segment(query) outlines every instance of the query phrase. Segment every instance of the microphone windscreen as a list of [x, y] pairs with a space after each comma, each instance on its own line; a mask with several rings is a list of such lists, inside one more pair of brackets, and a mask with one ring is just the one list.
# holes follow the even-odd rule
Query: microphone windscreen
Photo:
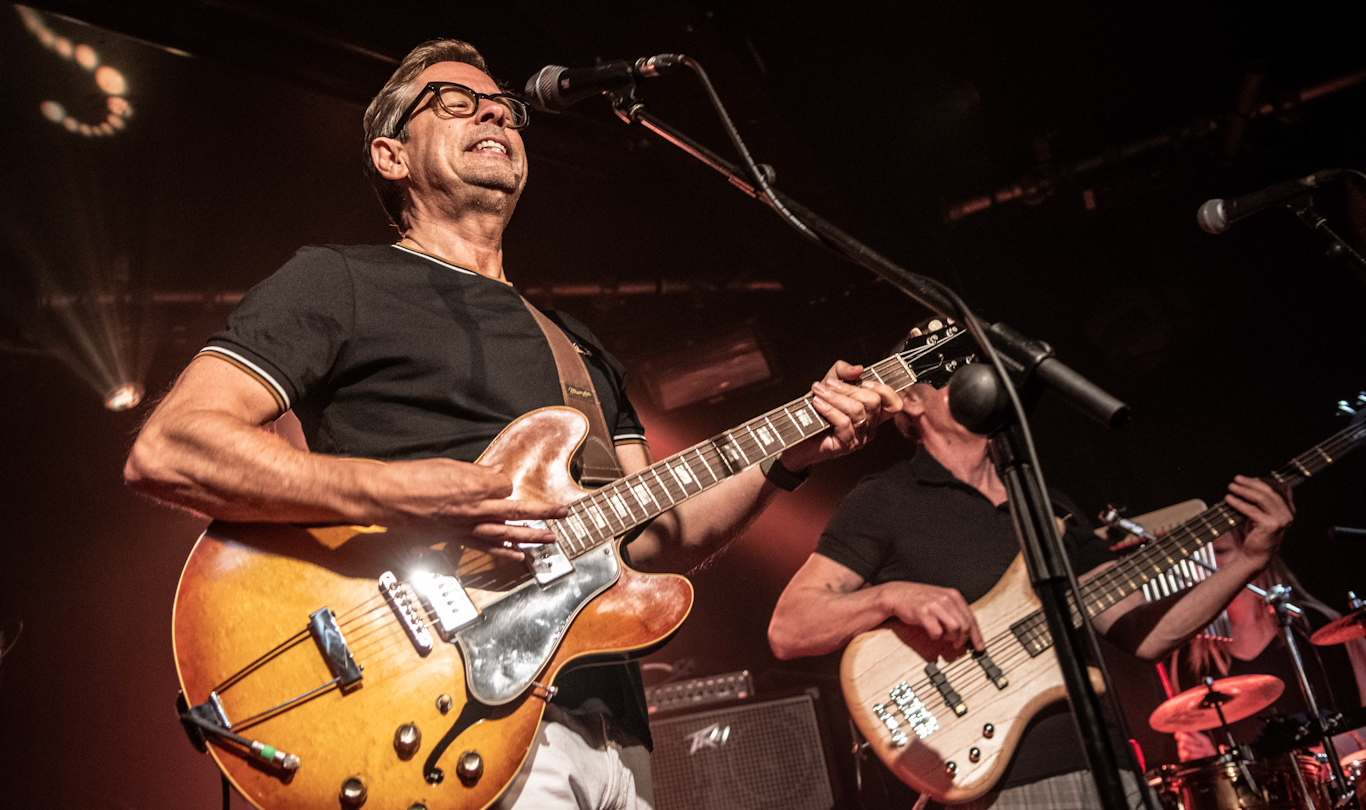
[[567, 69], [557, 65], [550, 65], [543, 68], [530, 78], [525, 85], [524, 94], [528, 103], [536, 110], [541, 112], [556, 113], [560, 112], [568, 106], [560, 96], [558, 85], [558, 76]]
[[1220, 199], [1211, 199], [1199, 207], [1197, 214], [1197, 222], [1203, 231], [1216, 235], [1223, 233], [1229, 225], [1224, 209], [1224, 201]]

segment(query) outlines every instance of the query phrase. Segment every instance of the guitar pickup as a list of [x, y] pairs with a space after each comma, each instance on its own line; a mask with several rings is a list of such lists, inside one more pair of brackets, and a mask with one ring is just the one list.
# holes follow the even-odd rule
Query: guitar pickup
[[326, 606], [310, 615], [310, 631], [324, 656], [331, 670], [343, 688], [350, 686], [362, 678], [361, 668], [354, 660], [347, 644], [336, 622], [335, 616]]
[[[525, 562], [530, 572], [542, 587], [572, 572], [574, 567], [571, 561], [563, 552], [557, 542], [543, 543], [517, 543], [517, 549], [523, 553]], [[543, 530], [551, 529], [550, 525], [541, 520], [513, 520], [505, 522], [509, 525], [514, 525]]]
[[925, 666], [925, 671], [931, 682], [943, 697], [946, 703], [957, 716], [962, 717], [967, 711], [966, 705], [961, 697], [950, 685], [947, 678], [934, 663], [930, 663]]
[[423, 570], [412, 574], [409, 581], [435, 616], [437, 633], [446, 641], [451, 641], [456, 632], [478, 619], [481, 614], [459, 581], [453, 576], [439, 576]]
[[1000, 669], [994, 662], [986, 651], [984, 650], [978, 652], [973, 652], [973, 657], [981, 668], [988, 679], [1000, 690], [1005, 689], [1008, 685], [1008, 680]]

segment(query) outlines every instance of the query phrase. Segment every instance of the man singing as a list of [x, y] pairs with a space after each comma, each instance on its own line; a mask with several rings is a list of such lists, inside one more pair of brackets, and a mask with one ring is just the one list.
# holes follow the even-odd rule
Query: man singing
[[[515, 543], [549, 543], [555, 536], [545, 529], [509, 523], [563, 517], [565, 505], [510, 498], [513, 483], [501, 470], [473, 463], [502, 428], [524, 413], [565, 402], [547, 336], [504, 272], [502, 235], [526, 182], [528, 167], [521, 131], [529, 121], [526, 104], [500, 92], [476, 49], [461, 41], [429, 41], [408, 54], [365, 112], [365, 167], [386, 210], [403, 237], [393, 245], [305, 248], [251, 292], [181, 376], [145, 424], [126, 463], [125, 480], [139, 491], [221, 520], [424, 527], [463, 545], [516, 556]], [[646, 748], [649, 736], [638, 672], [620, 664], [566, 673], [545, 716], [535, 749], [499, 805], [520, 808], [638, 808], [652, 805]], [[811, 465], [857, 449], [884, 415], [902, 406], [887, 386], [849, 384], [862, 369], [840, 362], [813, 388], [815, 407], [833, 429], [785, 451], [776, 462], [745, 470], [657, 518], [629, 544], [634, 566], [686, 572], [712, 556], [754, 520], [779, 489], [794, 489]], [[579, 321], [559, 315], [554, 320], [582, 354], [622, 470], [629, 474], [651, 464], [641, 425], [625, 393], [623, 369]], [[289, 410], [299, 417], [310, 453], [293, 448], [261, 429]]]
[[[918, 383], [902, 393], [903, 409], [893, 417], [903, 435], [920, 443], [915, 455], [859, 483], [840, 504], [812, 554], [781, 595], [769, 628], [770, 643], [778, 658], [821, 655], [841, 648], [858, 634], [892, 619], [919, 627], [946, 649], [945, 658], [984, 647], [983, 636], [969, 604], [979, 599], [1003, 576], [1019, 550], [1006, 503], [1006, 492], [988, 456], [988, 440], [963, 428], [949, 413], [947, 390]], [[1148, 660], [1158, 660], [1207, 624], [1269, 561], [1293, 515], [1288, 501], [1263, 481], [1238, 476], [1225, 500], [1247, 518], [1244, 554], [1192, 589], [1146, 606], [1139, 591], [1093, 618], [1095, 628], [1120, 647]], [[1079, 809], [1100, 806], [1066, 704], [1058, 704], [1036, 716], [1019, 741], [1014, 758], [994, 791], [972, 803], [971, 807]], [[1069, 501], [1054, 492], [1055, 513], [1072, 518], [1064, 536], [1078, 573], [1108, 564], [1110, 556]], [[1138, 781], [1125, 773], [1132, 804], [1137, 801]]]

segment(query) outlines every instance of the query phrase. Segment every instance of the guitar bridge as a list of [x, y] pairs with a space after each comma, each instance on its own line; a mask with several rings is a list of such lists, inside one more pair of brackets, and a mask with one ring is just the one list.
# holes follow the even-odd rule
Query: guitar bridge
[[933, 713], [925, 706], [908, 683], [904, 681], [889, 690], [889, 696], [918, 737], [923, 740], [940, 727]]
[[386, 571], [379, 578], [378, 587], [385, 599], [398, 618], [410, 640], [419, 653], [424, 656], [430, 652], [433, 646], [433, 641], [422, 619], [419, 605], [404, 585], [400, 584], [393, 573]]

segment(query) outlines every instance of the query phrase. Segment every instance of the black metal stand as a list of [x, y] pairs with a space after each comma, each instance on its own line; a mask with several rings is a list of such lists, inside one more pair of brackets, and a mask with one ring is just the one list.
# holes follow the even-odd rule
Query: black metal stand
[[1326, 219], [1314, 206], [1311, 194], [1307, 194], [1287, 205], [1306, 226], [1317, 233], [1321, 234], [1330, 242], [1326, 252], [1330, 259], [1349, 259], [1361, 270], [1366, 270], [1366, 259], [1330, 227]]
[[1077, 609], [1075, 576], [1057, 528], [1049, 498], [1039, 487], [1040, 480], [1023, 451], [1019, 427], [1012, 423], [991, 436], [991, 457], [1007, 493], [1012, 519], [1021, 542], [1032, 585], [1040, 598], [1087, 760], [1103, 806], [1108, 810], [1125, 810], [1129, 807], [1119, 773], [1120, 756], [1105, 728], [1100, 699], [1090, 679], [1082, 651], [1099, 666], [1103, 666], [1100, 650]]
[[[1031, 341], [998, 323], [988, 332], [951, 290], [928, 278], [905, 270], [773, 187], [773, 171], [767, 166], [758, 169], [762, 177], [744, 178], [736, 166], [648, 112], [632, 87], [611, 95], [615, 111], [626, 123], [639, 123], [724, 175], [733, 186], [770, 206], [806, 237], [868, 270], [935, 312], [961, 318], [998, 369], [998, 378], [1008, 375], [1022, 381], [1033, 379], [1056, 390], [1073, 405], [1103, 424], [1115, 427], [1127, 417], [1128, 407], [1058, 361], [1047, 344]], [[1013, 521], [1044, 610], [1101, 804], [1107, 810], [1127, 810], [1128, 805], [1118, 771], [1119, 758], [1102, 721], [1098, 696], [1089, 679], [1081, 650], [1089, 645], [1095, 665], [1105, 671], [1088, 621], [1080, 621], [1082, 633], [1073, 621], [1070, 606], [1075, 604], [1076, 580], [1056, 529], [1023, 418], [1023, 409], [1008, 380], [1000, 384], [1016, 418], [991, 444], [1007, 489]], [[705, 84], [720, 112], [719, 101], [700, 67], [685, 59]]]
[[1274, 610], [1286, 643], [1302, 694], [1309, 712], [1311, 726], [1322, 744], [1333, 775], [1333, 780], [1339, 797], [1346, 797], [1352, 792], [1344, 774], [1332, 736], [1324, 724], [1312, 686], [1309, 682], [1291, 622], [1290, 587], [1276, 584], [1267, 592], [1265, 599]]

